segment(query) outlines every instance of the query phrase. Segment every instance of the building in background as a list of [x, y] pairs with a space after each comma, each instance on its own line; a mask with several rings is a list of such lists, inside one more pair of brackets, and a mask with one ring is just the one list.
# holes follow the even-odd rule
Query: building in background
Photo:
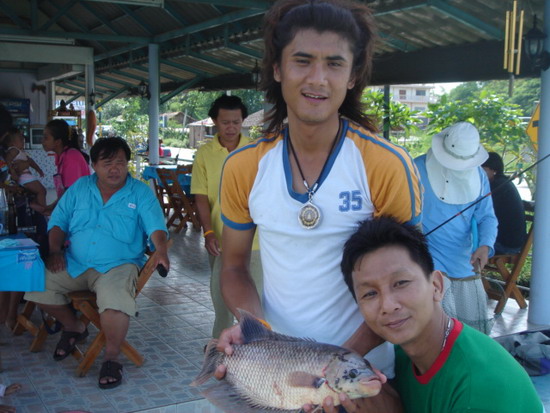
[[[424, 111], [428, 109], [428, 103], [434, 103], [438, 100], [435, 94], [435, 86], [432, 82], [428, 84], [416, 84], [394, 85], [390, 85], [390, 97], [394, 102], [398, 102], [407, 105], [411, 110], [418, 111]], [[383, 86], [378, 86], [373, 88], [374, 89], [383, 92], [384, 90]]]

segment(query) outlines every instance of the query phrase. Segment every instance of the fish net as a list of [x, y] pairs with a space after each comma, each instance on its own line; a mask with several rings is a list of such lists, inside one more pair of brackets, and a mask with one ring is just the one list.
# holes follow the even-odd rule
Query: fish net
[[458, 278], [444, 277], [444, 295], [442, 305], [445, 312], [450, 316], [488, 335], [491, 331], [495, 321], [493, 316], [489, 316], [488, 299], [480, 275], [470, 277]]

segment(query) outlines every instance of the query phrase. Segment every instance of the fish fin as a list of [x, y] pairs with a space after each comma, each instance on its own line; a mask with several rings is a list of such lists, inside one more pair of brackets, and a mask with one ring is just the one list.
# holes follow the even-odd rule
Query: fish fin
[[[258, 413], [267, 411], [270, 413], [288, 413], [293, 412], [288, 410], [273, 409], [258, 405], [243, 398], [227, 381], [221, 381], [213, 386], [206, 388], [200, 393], [215, 406], [227, 413]], [[298, 413], [300, 410], [296, 410]]]
[[241, 316], [240, 319], [240, 324], [244, 342], [245, 344], [252, 342], [265, 340], [282, 341], [291, 341], [295, 342], [304, 341], [309, 341], [313, 342], [316, 340], [294, 337], [285, 335], [274, 332], [265, 327], [257, 318], [250, 313], [242, 309], [238, 309]]
[[220, 362], [221, 357], [223, 357], [223, 353], [218, 351], [216, 347], [217, 347], [218, 339], [212, 339], [208, 344], [205, 350], [205, 358], [203, 363], [202, 370], [192, 383], [189, 384], [192, 386], [196, 386], [200, 385], [204, 383], [213, 376], [216, 369]]
[[318, 389], [320, 387], [326, 382], [326, 379], [313, 374], [301, 371], [296, 371], [289, 374], [287, 381], [290, 386], [295, 387], [310, 387]]

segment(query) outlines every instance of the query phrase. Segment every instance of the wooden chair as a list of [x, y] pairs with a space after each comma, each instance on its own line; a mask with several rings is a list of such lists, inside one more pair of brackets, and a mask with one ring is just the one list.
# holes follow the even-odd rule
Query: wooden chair
[[[101, 328], [100, 316], [96, 302], [96, 294], [90, 291], [77, 291], [69, 294], [73, 307], [82, 313], [82, 321], [86, 324], [91, 323], [99, 329], [98, 333], [83, 355], [78, 346], [75, 351], [77, 359], [79, 356], [82, 358], [76, 370], [77, 376], [84, 377], [104, 347], [106, 342], [105, 335]], [[154, 264], [157, 252], [153, 252], [139, 273], [136, 288], [136, 298], [154, 272], [156, 268]], [[132, 362], [138, 367], [142, 365], [144, 361], [144, 357], [132, 346], [125, 340], [121, 346], [121, 352]], [[168, 248], [172, 245], [172, 240], [168, 240]]]
[[182, 167], [175, 170], [165, 168], [158, 168], [157, 173], [161, 182], [167, 193], [170, 205], [173, 211], [171, 216], [167, 219], [167, 227], [176, 227], [175, 233], [178, 233], [186, 226], [187, 222], [191, 222], [196, 230], [200, 229], [198, 218], [190, 196], [184, 192], [178, 180], [178, 174], [188, 174], [190, 169]]
[[[488, 263], [483, 270], [483, 281], [487, 294], [490, 298], [498, 301], [494, 311], [495, 314], [500, 314], [503, 310], [509, 297], [516, 300], [520, 308], [527, 308], [527, 303], [516, 283], [532, 245], [533, 240], [534, 220], [534, 202], [528, 201], [524, 201], [525, 214], [527, 223], [531, 223], [526, 240], [520, 252], [516, 254], [496, 255], [489, 259]], [[503, 281], [494, 278], [488, 277], [486, 273], [498, 273]]]
[[168, 217], [170, 210], [170, 204], [168, 200], [168, 195], [164, 187], [158, 183], [160, 182], [155, 179], [152, 179], [155, 194], [158, 200], [162, 210], [165, 217]]

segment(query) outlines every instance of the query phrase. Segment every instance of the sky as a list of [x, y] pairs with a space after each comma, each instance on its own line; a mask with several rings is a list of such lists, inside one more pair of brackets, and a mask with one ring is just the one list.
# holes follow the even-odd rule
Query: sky
[[435, 89], [434, 91], [436, 95], [441, 95], [445, 93], [448, 93], [457, 86], [461, 84], [461, 82], [449, 82], [447, 83], [435, 83]]

